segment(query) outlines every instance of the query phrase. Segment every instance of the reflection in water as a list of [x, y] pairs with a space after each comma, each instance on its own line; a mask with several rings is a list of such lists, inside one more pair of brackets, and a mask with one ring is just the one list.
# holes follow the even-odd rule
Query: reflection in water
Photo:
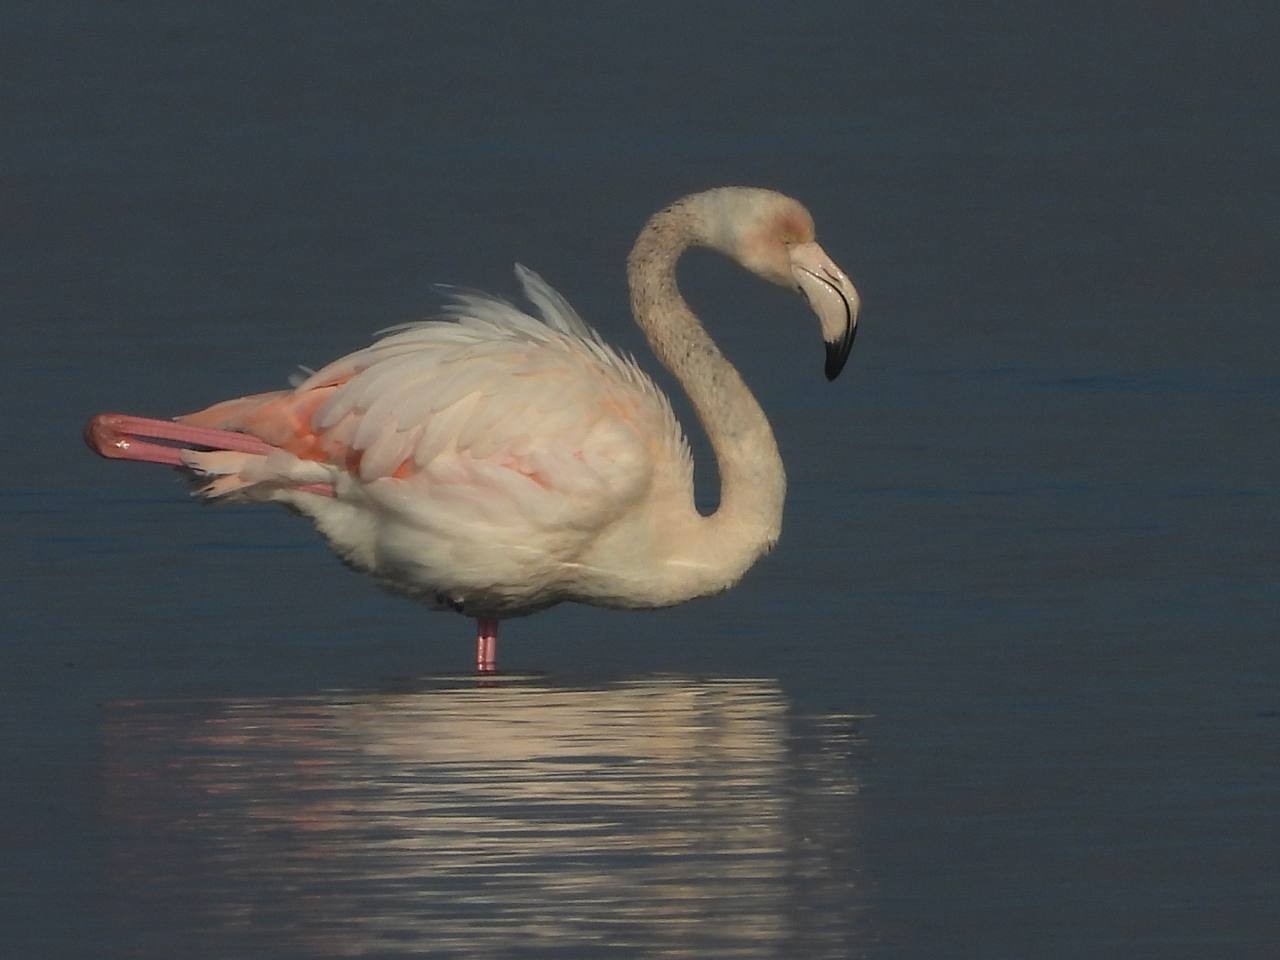
[[122, 946], [133, 956], [494, 956], [845, 957], [857, 955], [858, 907], [866, 900], [855, 843], [859, 810], [853, 766], [859, 744], [851, 718], [795, 718], [772, 682], [660, 678], [586, 688], [534, 682], [436, 682], [411, 692], [339, 694], [304, 698], [113, 704], [105, 721], [105, 816], [113, 838], [112, 875]]

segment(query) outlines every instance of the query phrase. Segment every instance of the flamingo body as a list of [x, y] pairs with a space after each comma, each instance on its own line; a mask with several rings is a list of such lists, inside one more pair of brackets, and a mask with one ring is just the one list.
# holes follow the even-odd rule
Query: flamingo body
[[675, 283], [675, 261], [688, 245], [711, 246], [763, 278], [799, 291], [817, 314], [827, 349], [827, 377], [840, 373], [856, 330], [858, 294], [813, 239], [812, 218], [798, 202], [767, 190], [722, 188], [686, 197], [653, 217], [642, 231], [627, 263], [634, 314], [658, 357], [683, 384], [715, 450], [722, 484], [719, 509], [705, 517], [695, 509], [689, 447], [667, 399], [635, 362], [608, 347], [561, 296], [532, 271], [517, 266], [517, 277], [537, 316], [482, 293], [457, 293], [439, 319], [400, 326], [370, 345], [311, 373], [290, 389], [229, 400], [167, 422], [99, 414], [85, 432], [92, 448], [106, 456], [179, 465], [202, 478], [204, 498], [279, 502], [310, 517], [341, 558], [398, 592], [478, 618], [477, 668], [492, 672], [498, 619], [524, 615], [566, 600], [628, 608], [662, 607], [728, 588], [779, 536], [786, 477], [771, 429], [754, 397], [682, 300]]
[[[636, 364], [607, 347], [560, 296], [531, 271], [517, 268], [526, 295], [542, 312], [538, 319], [500, 300], [479, 294], [458, 295], [441, 320], [410, 324], [310, 375], [293, 389], [228, 401], [176, 419], [182, 424], [250, 434], [275, 448], [265, 455], [238, 451], [187, 452], [186, 466], [209, 478], [203, 495], [282, 502], [311, 517], [340, 556], [390, 587], [439, 607], [478, 617], [505, 618], [532, 612], [566, 599], [613, 606], [658, 606], [682, 600], [675, 577], [663, 575], [660, 552], [700, 519], [692, 508], [692, 467], [687, 444], [666, 398]], [[333, 497], [297, 489], [314, 484], [331, 484]]]

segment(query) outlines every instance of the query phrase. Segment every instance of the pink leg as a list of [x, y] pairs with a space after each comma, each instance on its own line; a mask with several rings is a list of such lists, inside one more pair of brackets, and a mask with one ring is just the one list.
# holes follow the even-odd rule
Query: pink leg
[[491, 674], [496, 673], [496, 647], [498, 628], [498, 620], [491, 618], [478, 618], [477, 623], [477, 652], [476, 669], [478, 674]]
[[[253, 454], [266, 455], [277, 448], [256, 437], [239, 432], [192, 426], [171, 421], [104, 412], [92, 417], [85, 427], [84, 438], [89, 447], [103, 457], [182, 466], [182, 449], [195, 448], [235, 451]], [[322, 484], [311, 484], [298, 489], [333, 497], [333, 487]]]
[[[264, 441], [243, 433], [191, 426], [169, 421], [119, 414], [105, 413], [94, 416], [86, 426], [84, 435], [87, 444], [102, 457], [181, 465], [180, 452], [184, 447], [198, 447], [219, 450], [229, 450], [264, 455], [276, 448]], [[173, 441], [173, 445], [153, 442], [157, 440]]]

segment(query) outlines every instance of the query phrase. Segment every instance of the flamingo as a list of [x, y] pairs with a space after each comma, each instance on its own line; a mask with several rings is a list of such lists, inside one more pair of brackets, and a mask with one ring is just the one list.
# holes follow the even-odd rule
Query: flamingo
[[763, 279], [798, 291], [816, 314], [826, 347], [826, 379], [839, 375], [854, 339], [860, 300], [853, 283], [815, 241], [813, 218], [800, 202], [768, 189], [725, 186], [686, 196], [651, 217], [636, 239], [627, 264], [632, 312], [655, 354], [684, 388], [714, 449], [721, 482], [720, 506], [708, 516], [695, 509], [691, 452], [667, 398], [634, 360], [609, 347], [560, 294], [533, 272], [517, 264], [517, 278], [537, 317], [493, 296], [457, 291], [437, 319], [393, 327], [373, 343], [304, 376], [291, 388], [228, 400], [169, 421], [104, 412], [88, 421], [85, 440], [102, 457], [177, 465], [201, 479], [204, 498], [280, 503], [310, 518], [340, 558], [395, 591], [477, 619], [476, 671], [495, 672], [498, 621], [570, 601], [617, 608], [660, 608], [732, 587], [779, 538], [786, 480], [775, 438], [759, 403], [687, 305], [676, 286], [676, 261], [690, 245], [712, 248]]

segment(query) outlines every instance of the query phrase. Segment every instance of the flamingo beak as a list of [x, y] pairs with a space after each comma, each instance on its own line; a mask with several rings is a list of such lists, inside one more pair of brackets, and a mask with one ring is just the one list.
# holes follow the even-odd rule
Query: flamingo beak
[[791, 270], [797, 288], [818, 317], [826, 348], [825, 374], [828, 380], [834, 380], [843, 369], [856, 335], [860, 298], [854, 286], [847, 276], [827, 255], [816, 242], [792, 245], [789, 250]]

